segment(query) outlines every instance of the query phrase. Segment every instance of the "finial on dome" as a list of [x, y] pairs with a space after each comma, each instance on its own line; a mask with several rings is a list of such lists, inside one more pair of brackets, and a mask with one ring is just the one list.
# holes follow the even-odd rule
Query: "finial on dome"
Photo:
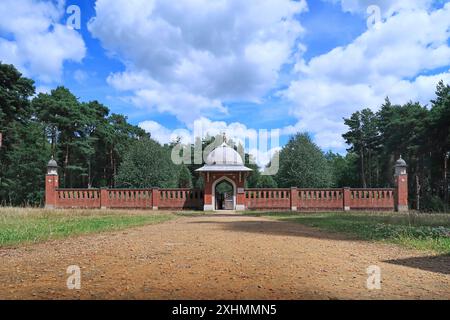
[[227, 141], [226, 132], [223, 132], [223, 142], [226, 143], [227, 143]]

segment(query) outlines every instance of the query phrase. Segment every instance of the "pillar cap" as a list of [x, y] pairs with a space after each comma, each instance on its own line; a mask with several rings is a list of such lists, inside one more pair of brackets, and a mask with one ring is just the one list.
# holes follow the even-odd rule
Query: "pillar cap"
[[398, 167], [407, 167], [407, 163], [405, 161], [402, 157], [401, 155], [400, 157], [396, 162], [395, 166]]
[[47, 167], [50, 168], [58, 168], [58, 165], [56, 161], [55, 162], [53, 155], [51, 159], [48, 163]]

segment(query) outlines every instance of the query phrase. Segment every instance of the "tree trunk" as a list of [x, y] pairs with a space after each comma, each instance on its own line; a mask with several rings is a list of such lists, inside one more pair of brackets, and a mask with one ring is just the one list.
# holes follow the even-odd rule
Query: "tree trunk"
[[416, 210], [420, 211], [420, 194], [421, 188], [420, 179], [418, 174], [417, 171], [415, 176], [416, 180]]
[[448, 205], [448, 200], [449, 200], [448, 196], [448, 192], [447, 167], [448, 160], [447, 153], [444, 153], [444, 168], [443, 183], [443, 187], [445, 206], [447, 209]]
[[54, 127], [50, 130], [52, 131], [51, 136], [51, 150], [52, 156], [56, 157], [55, 150], [56, 152], [56, 128]]
[[368, 161], [367, 165], [368, 169], [368, 184], [371, 189], [373, 187], [372, 180], [372, 160], [371, 151], [369, 147], [368, 152]]
[[115, 178], [115, 170], [114, 166], [113, 151], [113, 147], [111, 147], [110, 152], [110, 158], [111, 176], [109, 178], [109, 183], [111, 187], [115, 187], [115, 182], [114, 184]]
[[66, 189], [70, 185], [68, 181], [68, 170], [67, 168], [69, 164], [69, 146], [67, 143], [66, 147], [66, 151], [64, 163], [64, 181]]
[[361, 176], [363, 188], [367, 188], [367, 186], [365, 174], [365, 167], [364, 154], [364, 150], [365, 149], [361, 148], [360, 156], [361, 162]]

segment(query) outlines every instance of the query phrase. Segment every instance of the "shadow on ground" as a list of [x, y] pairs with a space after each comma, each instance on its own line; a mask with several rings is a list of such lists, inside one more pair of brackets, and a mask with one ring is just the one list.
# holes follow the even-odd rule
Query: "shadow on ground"
[[[223, 229], [238, 232], [255, 233], [260, 234], [282, 236], [293, 236], [314, 238], [318, 239], [341, 240], [364, 241], [354, 236], [327, 231], [322, 231], [312, 227], [310, 227], [295, 223], [286, 221], [271, 221], [267, 220], [255, 221], [230, 221], [204, 220], [202, 221], [194, 221], [188, 222], [194, 224], [210, 224], [221, 225]], [[233, 215], [215, 215], [213, 216], [203, 216], [203, 218], [230, 217]]]
[[441, 255], [439, 256], [432, 256], [416, 257], [401, 259], [383, 261], [383, 262], [402, 266], [424, 270], [447, 275], [450, 275], [450, 255]]
[[[322, 231], [315, 228], [289, 222], [264, 220], [258, 221], [215, 221], [202, 220], [204, 221], [192, 221], [188, 223], [197, 224], [220, 224], [226, 230], [249, 233], [283, 236], [293, 236], [332, 240], [349, 241], [347, 240], [365, 242], [366, 240], [360, 239], [355, 236], [326, 231]], [[382, 262], [438, 273], [450, 275], [450, 255], [442, 255], [440, 256], [426, 256], [392, 260], [387, 260]], [[236, 215], [205, 215], [204, 218], [231, 217]]]

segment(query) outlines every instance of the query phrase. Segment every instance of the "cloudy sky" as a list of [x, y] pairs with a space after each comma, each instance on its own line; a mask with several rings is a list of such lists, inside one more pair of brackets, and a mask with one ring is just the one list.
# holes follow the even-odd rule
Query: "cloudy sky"
[[[345, 152], [346, 146], [341, 136], [346, 129], [341, 119], [364, 107], [377, 108], [388, 95], [395, 104], [412, 100], [427, 103], [433, 96], [436, 83], [441, 79], [450, 83], [450, 2], [442, 0], [298, 0], [118, 0], [76, 1], [0, 0], [0, 61], [16, 65], [26, 76], [35, 79], [38, 91], [45, 92], [59, 85], [67, 86], [83, 101], [96, 99], [109, 106], [113, 112], [125, 114], [132, 123], [140, 125], [162, 142], [169, 142], [174, 129], [181, 135], [189, 135], [196, 123], [213, 132], [227, 132], [251, 135], [261, 129], [280, 129], [282, 144], [286, 142], [290, 134], [306, 130], [325, 151]], [[73, 11], [67, 9], [72, 5], [79, 6], [81, 15], [80, 29], [70, 29], [66, 25]]]

